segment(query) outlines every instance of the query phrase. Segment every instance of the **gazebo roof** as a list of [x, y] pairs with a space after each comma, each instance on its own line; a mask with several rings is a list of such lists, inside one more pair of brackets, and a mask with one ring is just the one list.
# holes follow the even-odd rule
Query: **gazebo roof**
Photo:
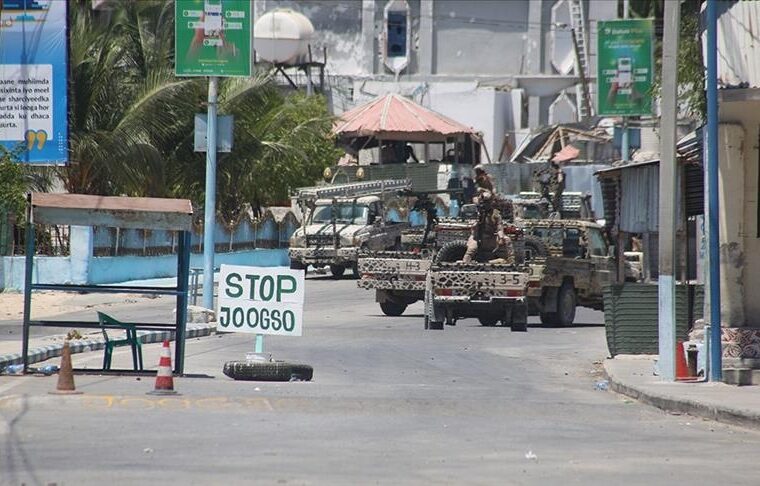
[[479, 138], [477, 132], [471, 127], [466, 126], [397, 94], [388, 94], [342, 114], [333, 129], [333, 133], [342, 138], [372, 137], [382, 140], [391, 140], [425, 142], [439, 142], [458, 135], [468, 134]]

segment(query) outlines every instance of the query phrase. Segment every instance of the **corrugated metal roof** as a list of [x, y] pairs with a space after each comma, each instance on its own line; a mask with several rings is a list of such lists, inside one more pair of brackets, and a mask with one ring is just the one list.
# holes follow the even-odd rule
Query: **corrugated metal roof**
[[448, 137], [465, 134], [476, 135], [476, 131], [443, 115], [428, 109], [408, 99], [396, 94], [388, 94], [340, 115], [340, 119], [333, 129], [333, 133], [340, 136], [355, 137], [373, 136], [378, 139], [391, 140], [404, 140], [425, 141], [444, 140]]
[[75, 194], [31, 193], [30, 198], [33, 222], [39, 224], [51, 224], [93, 226], [99, 225], [113, 227], [127, 228], [181, 230], [187, 231], [191, 229], [193, 212], [191, 201], [183, 199], [114, 197]]
[[[760, 87], [760, 2], [754, 1], [718, 1], [718, 20], [717, 39], [718, 57], [717, 61], [718, 69], [718, 83], [721, 88], [734, 87]], [[703, 53], [706, 60], [706, 36], [703, 31]], [[706, 1], [701, 8], [705, 9]]]

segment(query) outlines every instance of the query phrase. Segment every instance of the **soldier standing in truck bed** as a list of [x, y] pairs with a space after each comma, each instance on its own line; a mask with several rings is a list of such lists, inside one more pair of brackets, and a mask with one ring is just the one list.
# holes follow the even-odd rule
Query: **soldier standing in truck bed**
[[565, 187], [565, 174], [559, 163], [555, 161], [551, 161], [548, 166], [540, 170], [534, 172], [534, 182], [536, 189], [541, 195], [541, 199], [551, 203], [553, 212], [560, 213], [562, 209], [562, 197]]
[[463, 259], [463, 263], [470, 263], [475, 259], [479, 250], [489, 255], [488, 260], [501, 259], [512, 261], [513, 254], [511, 241], [504, 231], [500, 212], [493, 207], [494, 199], [493, 193], [489, 191], [484, 191], [479, 198], [478, 222], [472, 230], [467, 242], [467, 249]]
[[474, 169], [476, 177], [475, 180], [476, 192], [481, 193], [484, 191], [490, 191], [491, 193], [495, 193], [494, 185], [491, 176], [487, 173], [482, 165], [477, 165]]

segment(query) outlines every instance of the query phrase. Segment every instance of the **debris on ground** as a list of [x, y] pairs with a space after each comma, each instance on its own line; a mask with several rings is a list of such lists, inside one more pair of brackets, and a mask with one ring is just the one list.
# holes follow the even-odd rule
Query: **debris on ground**
[[594, 386], [594, 390], [601, 391], [607, 391], [609, 388], [609, 382], [606, 380], [602, 380], [597, 382]]
[[534, 460], [534, 461], [538, 459], [537, 455], [532, 452], [532, 450], [530, 450], [525, 454], [525, 458], [528, 460]]

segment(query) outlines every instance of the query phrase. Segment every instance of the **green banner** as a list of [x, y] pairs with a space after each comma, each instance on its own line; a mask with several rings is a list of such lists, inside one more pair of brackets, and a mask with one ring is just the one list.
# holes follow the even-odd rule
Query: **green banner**
[[251, 0], [175, 0], [175, 72], [177, 76], [251, 76]]
[[636, 116], [652, 114], [652, 98], [650, 92], [653, 79], [653, 23], [651, 19], [598, 21], [598, 61], [597, 66], [598, 108], [597, 113], [604, 116], [613, 115]]

